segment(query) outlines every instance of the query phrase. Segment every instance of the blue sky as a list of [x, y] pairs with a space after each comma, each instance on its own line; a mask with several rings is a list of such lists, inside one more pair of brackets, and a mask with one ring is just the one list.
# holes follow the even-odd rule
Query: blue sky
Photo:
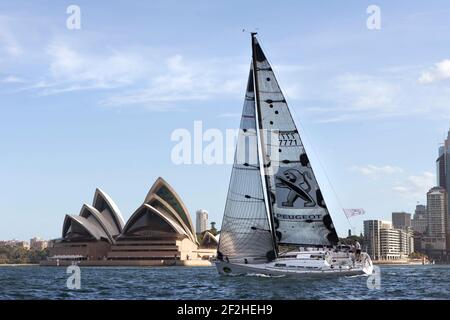
[[[345, 235], [349, 226], [339, 207], [366, 209], [366, 216], [350, 220], [358, 233], [364, 218], [390, 219], [391, 211], [412, 211], [417, 201], [425, 203], [425, 193], [435, 182], [435, 160], [438, 146], [450, 126], [450, 43], [446, 40], [450, 30], [450, 4], [446, 1], [345, 1], [255, 1], [129, 1], [0, 1], [0, 219], [0, 239], [27, 239], [36, 235], [46, 238], [59, 237], [65, 213], [78, 214], [83, 202], [90, 203], [96, 186], [100, 187], [113, 197], [126, 219], [138, 207], [155, 179], [161, 175], [178, 191], [193, 215], [199, 207], [210, 211], [210, 219], [220, 224], [231, 170], [230, 165], [174, 165], [170, 156], [175, 143], [169, 138], [175, 129], [184, 128], [193, 131], [194, 120], [202, 120], [204, 128], [232, 129], [238, 127], [250, 57], [250, 36], [241, 30], [258, 28], [261, 41], [295, 116], [339, 233]], [[68, 30], [66, 9], [71, 3], [81, 7], [81, 30]], [[381, 8], [381, 30], [368, 30], [366, 7], [373, 3]]]

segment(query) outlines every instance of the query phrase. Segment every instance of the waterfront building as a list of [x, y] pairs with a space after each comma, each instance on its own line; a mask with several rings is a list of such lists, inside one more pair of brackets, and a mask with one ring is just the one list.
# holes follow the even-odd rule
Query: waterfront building
[[365, 220], [364, 223], [364, 238], [366, 246], [366, 252], [370, 255], [373, 260], [380, 260], [381, 258], [380, 230], [383, 229], [391, 228], [391, 223], [387, 221], [375, 220]]
[[412, 229], [413, 228], [406, 228], [402, 229], [396, 229], [399, 230], [400, 250], [401, 255], [406, 257], [408, 256], [415, 251], [414, 240], [414, 233]]
[[202, 233], [207, 230], [208, 226], [208, 212], [205, 210], [201, 209], [196, 212], [196, 229], [197, 233]]
[[214, 249], [217, 248], [218, 244], [218, 237], [214, 235], [209, 231], [205, 231], [202, 236], [201, 242], [200, 243], [201, 247], [206, 248]]
[[213, 244], [213, 239], [204, 239], [205, 247], [198, 241], [188, 210], [174, 189], [163, 178], [158, 178], [151, 188], [143, 202], [125, 223], [117, 206], [107, 194], [100, 189], [96, 190], [92, 206], [87, 204], [83, 205], [79, 215], [67, 215], [63, 224], [62, 237], [53, 241], [50, 250], [50, 259], [40, 264], [48, 265], [68, 264], [75, 260], [79, 260], [81, 265], [128, 265], [150, 266], [165, 265], [209, 265], [209, 259], [216, 254], [217, 243]]
[[415, 252], [424, 252], [424, 248], [422, 247], [422, 243], [424, 236], [425, 238], [424, 234], [416, 232], [414, 232], [413, 237], [413, 244]]
[[434, 259], [439, 261], [444, 260], [448, 261], [448, 250], [450, 249], [448, 233], [448, 205], [447, 201], [448, 197], [448, 192], [442, 187], [438, 186], [430, 189], [427, 195], [427, 230], [425, 234], [421, 239], [421, 250]]
[[110, 249], [116, 238], [122, 230], [124, 225], [124, 220], [120, 211], [112, 199], [102, 189], [96, 188], [92, 205], [84, 204], [81, 209], [79, 215], [66, 215], [63, 224], [61, 238], [52, 240], [52, 244], [49, 248], [49, 254], [50, 260], [41, 262], [44, 264], [59, 264], [60, 262], [76, 260], [86, 261], [105, 260]]
[[30, 249], [30, 246], [29, 242], [20, 240], [12, 239], [14, 240], [8, 240], [0, 241], [0, 246], [11, 247], [22, 248], [28, 250]]
[[411, 227], [411, 215], [410, 213], [402, 212], [392, 212], [392, 221], [393, 227], [397, 229], [401, 229]]
[[419, 205], [421, 204], [417, 205], [416, 206], [416, 207], [414, 215], [412, 221], [411, 219], [411, 224], [413, 231], [418, 233], [421, 234], [425, 234], [427, 230], [428, 225], [428, 221], [427, 210], [425, 205]]
[[428, 255], [439, 259], [439, 260], [446, 255], [446, 239], [441, 237], [433, 237], [425, 236], [421, 238], [421, 247], [424, 252]]
[[364, 223], [364, 242], [366, 246], [365, 250], [373, 260], [379, 260], [380, 256], [379, 232], [380, 232], [380, 220], [365, 220]]
[[380, 260], [397, 260], [401, 258], [401, 249], [400, 230], [391, 228], [381, 228], [380, 231]]
[[22, 248], [28, 250], [30, 249], [30, 245], [29, 242], [25, 241], [16, 241], [14, 245], [15, 247]]
[[[438, 152], [438, 157], [436, 161], [437, 185], [438, 186], [450, 192], [450, 129], [448, 132], [447, 139], [444, 140], [443, 144], [439, 147]], [[447, 207], [450, 207], [450, 194], [447, 192]]]
[[427, 207], [428, 225], [428, 229], [427, 236], [432, 237], [441, 238], [445, 238], [447, 233], [448, 211], [447, 199], [448, 197], [447, 192], [444, 188], [440, 187], [432, 187], [427, 194]]
[[41, 251], [47, 248], [48, 246], [48, 241], [40, 239], [41, 238], [35, 237], [31, 239], [30, 240], [30, 248], [34, 250]]
[[[447, 139], [444, 140], [443, 144], [439, 147], [438, 152], [438, 157], [436, 161], [437, 177], [437, 185], [447, 191], [447, 208], [450, 208], [450, 129], [447, 135]], [[446, 243], [448, 257], [450, 254], [450, 210], [448, 210], [446, 219], [447, 221], [446, 231], [447, 245]]]
[[364, 237], [367, 248], [367, 251], [373, 260], [396, 260], [405, 258], [414, 252], [414, 243], [413, 232], [411, 228], [397, 229], [393, 227], [391, 222], [378, 220], [366, 220], [364, 223]]

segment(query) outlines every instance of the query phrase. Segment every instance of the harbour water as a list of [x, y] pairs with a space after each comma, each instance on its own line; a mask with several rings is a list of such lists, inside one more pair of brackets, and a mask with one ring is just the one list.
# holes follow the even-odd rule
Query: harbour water
[[219, 276], [213, 267], [115, 268], [81, 267], [81, 288], [77, 290], [68, 290], [66, 283], [69, 276], [65, 268], [30, 266], [0, 267], [0, 299], [167, 299], [321, 299], [450, 299], [450, 265], [434, 265], [420, 266], [381, 266], [381, 278], [380, 289], [367, 289], [367, 277], [363, 276], [316, 280], [297, 280], [290, 278], [272, 278], [257, 276], [227, 277]]

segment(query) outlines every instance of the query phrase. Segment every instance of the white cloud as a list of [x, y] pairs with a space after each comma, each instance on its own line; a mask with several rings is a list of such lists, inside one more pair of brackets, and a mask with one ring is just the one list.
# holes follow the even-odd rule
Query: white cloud
[[[309, 103], [315, 103], [316, 107], [307, 107], [304, 110], [312, 114], [318, 123], [332, 123], [375, 119], [398, 116], [408, 114], [415, 114], [413, 108], [405, 108], [411, 105], [404, 102], [405, 96], [403, 92], [405, 86], [409, 86], [409, 82], [399, 78], [398, 74], [385, 71], [378, 75], [372, 74], [346, 73], [332, 77], [328, 80], [324, 81], [320, 78], [315, 77], [314, 83], [320, 83], [320, 87], [310, 85], [310, 82], [304, 82], [301, 99]], [[318, 73], [321, 70], [315, 70], [314, 73]]]
[[420, 83], [427, 84], [443, 80], [445, 80], [450, 78], [450, 60], [446, 59], [435, 64], [434, 67], [429, 70], [422, 72], [421, 77], [420, 75], [419, 81]]
[[125, 86], [133, 83], [144, 76], [145, 69], [148, 65], [141, 56], [133, 53], [116, 51], [109, 52], [108, 54], [98, 55], [79, 51], [64, 43], [59, 42], [50, 44], [47, 48], [46, 52], [50, 60], [48, 77], [43, 81], [39, 81], [40, 84], [47, 83], [44, 86], [40, 85], [35, 88], [44, 88], [41, 94], [54, 94], [71, 91], [115, 88]]
[[[22, 87], [16, 86], [7, 88], [16, 92], [31, 90], [39, 95], [65, 94], [70, 92], [91, 90], [103, 91], [98, 104], [105, 106], [157, 108], [162, 110], [166, 108], [178, 109], [180, 102], [232, 99], [243, 99], [249, 64], [242, 64], [243, 57], [220, 57], [216, 58], [190, 57], [182, 52], [169, 52], [165, 49], [145, 47], [131, 48], [115, 47], [105, 50], [105, 45], [97, 46], [97, 42], [102, 43], [97, 34], [83, 34], [82, 38], [72, 37], [68, 38], [67, 34], [57, 33], [41, 34], [41, 30], [46, 30], [42, 20], [37, 24], [41, 27], [32, 37], [20, 27], [22, 20], [9, 18], [0, 15], [0, 58], [9, 69], [2, 70], [4, 74], [27, 75]], [[297, 101], [301, 101], [302, 112], [314, 117], [313, 122], [330, 123], [369, 120], [392, 117], [422, 115], [428, 117], [450, 117], [448, 105], [450, 90], [439, 86], [422, 86], [417, 80], [424, 66], [396, 66], [384, 68], [370, 74], [353, 73], [329, 74], [335, 70], [323, 65], [302, 65], [282, 64], [273, 66], [290, 106], [294, 109]], [[428, 82], [450, 77], [450, 60], [443, 60], [433, 68], [424, 72], [422, 82]], [[6, 58], [21, 54], [25, 55], [17, 65], [10, 67]], [[11, 77], [0, 80], [4, 83], [19, 83], [18, 78]], [[30, 60], [33, 64], [30, 70]]]
[[[335, 77], [329, 82], [322, 82], [321, 91], [308, 90], [309, 100], [318, 102], [319, 107], [305, 108], [319, 123], [329, 123], [355, 121], [367, 121], [378, 119], [419, 116], [429, 118], [437, 118], [450, 117], [450, 109], [447, 104], [450, 99], [450, 88], [443, 81], [440, 85], [428, 86], [421, 85], [417, 80], [418, 75], [423, 67], [417, 66], [384, 69], [372, 74], [360, 74], [348, 73]], [[303, 97], [307, 102], [308, 97]]]
[[[47, 64], [47, 72], [40, 79], [34, 79], [34, 83], [20, 89], [37, 91], [38, 95], [51, 95], [86, 90], [103, 90], [116, 89], [110, 92], [98, 103], [103, 106], [123, 107], [136, 106], [158, 110], [170, 109], [179, 110], [174, 106], [178, 102], [215, 100], [220, 99], [243, 99], [249, 65], [243, 65], [240, 60], [233, 58], [189, 58], [181, 54], [161, 52], [157, 49], [147, 47], [133, 48], [125, 50], [95, 51], [85, 48], [86, 44], [70, 43], [61, 37], [47, 44], [44, 51]], [[289, 65], [278, 65], [280, 73], [289, 77], [305, 68], [301, 66]], [[285, 90], [288, 97], [297, 98], [302, 94], [299, 87], [298, 83], [294, 83]]]
[[27, 82], [25, 80], [14, 75], [9, 75], [0, 80], [0, 82], [10, 84], [23, 83]]
[[[422, 201], [426, 198], [426, 194], [431, 187], [435, 186], [436, 180], [435, 174], [431, 172], [427, 171], [420, 173], [412, 173], [406, 172], [401, 168], [387, 165], [383, 166], [366, 165], [364, 166], [354, 166], [349, 168], [349, 169], [362, 175], [366, 179], [371, 179], [365, 182], [376, 189], [372, 192], [382, 192], [386, 198], [399, 203], [403, 202], [412, 204], [419, 200]], [[400, 196], [402, 201], [399, 200]]]
[[[173, 105], [181, 101], [200, 101], [223, 98], [243, 98], [247, 78], [248, 66], [244, 66], [230, 59], [191, 59], [178, 54], [161, 53], [156, 49], [147, 47], [122, 50], [112, 50], [105, 52], [94, 51], [75, 43], [69, 43], [63, 39], [53, 41], [47, 46], [42, 59], [47, 62], [47, 71], [38, 78], [32, 79], [24, 86], [15, 92], [30, 90], [35, 92], [39, 95], [52, 95], [85, 90], [106, 90], [115, 89], [113, 93], [108, 92], [107, 96], [98, 103], [104, 106], [138, 106], [153, 110], [180, 110]], [[13, 81], [12, 76], [8, 81]]]
[[23, 50], [10, 28], [9, 22], [10, 22], [8, 17], [0, 15], [0, 53], [2, 51], [8, 55], [13, 57], [17, 57], [23, 54]]
[[229, 61], [221, 60], [203, 60], [201, 61], [189, 60], [180, 55], [173, 55], [162, 61], [158, 61], [159, 68], [155, 69], [147, 80], [148, 85], [143, 88], [134, 89], [124, 93], [112, 96], [104, 100], [102, 104], [109, 106], [114, 106], [138, 104], [151, 103], [169, 103], [179, 101], [193, 101], [213, 99], [220, 97], [241, 97], [245, 86], [245, 69], [238, 65], [233, 68], [229, 68]]
[[387, 174], [395, 174], [402, 173], [404, 169], [397, 167], [388, 165], [380, 166], [371, 165], [369, 164], [370, 165], [358, 166], [353, 166], [349, 169], [351, 170], [367, 176], [375, 176], [373, 177], [383, 176]]
[[423, 198], [431, 187], [435, 186], [435, 181], [436, 177], [433, 173], [426, 171], [421, 174], [417, 175], [411, 175], [407, 176], [404, 180], [397, 183], [392, 189], [396, 192], [403, 196], [416, 199], [419, 198]]
[[368, 75], [352, 74], [346, 74], [335, 78], [336, 84], [337, 94], [341, 96], [342, 100], [347, 102], [347, 108], [355, 110], [367, 110], [374, 109], [381, 110], [392, 109], [395, 105], [395, 99], [398, 89], [393, 83], [388, 82], [384, 79]]

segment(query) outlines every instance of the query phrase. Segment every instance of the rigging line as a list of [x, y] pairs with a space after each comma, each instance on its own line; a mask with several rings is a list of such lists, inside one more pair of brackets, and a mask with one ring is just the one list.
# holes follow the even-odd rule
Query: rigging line
[[[343, 207], [339, 197], [332, 184], [324, 165], [323, 164], [320, 159], [312, 143], [308, 146], [311, 150], [312, 150], [316, 157], [321, 168], [324, 173], [329, 185], [332, 190], [340, 208], [341, 214], [343, 214], [352, 230], [354, 229], [354, 228], [350, 220], [345, 214], [343, 210]], [[308, 133], [306, 129], [298, 119], [296, 114], [294, 110], [294, 116], [297, 123], [300, 127], [307, 139], [307, 140], [311, 142], [311, 140]], [[292, 108], [290, 108], [291, 112], [292, 114]]]

